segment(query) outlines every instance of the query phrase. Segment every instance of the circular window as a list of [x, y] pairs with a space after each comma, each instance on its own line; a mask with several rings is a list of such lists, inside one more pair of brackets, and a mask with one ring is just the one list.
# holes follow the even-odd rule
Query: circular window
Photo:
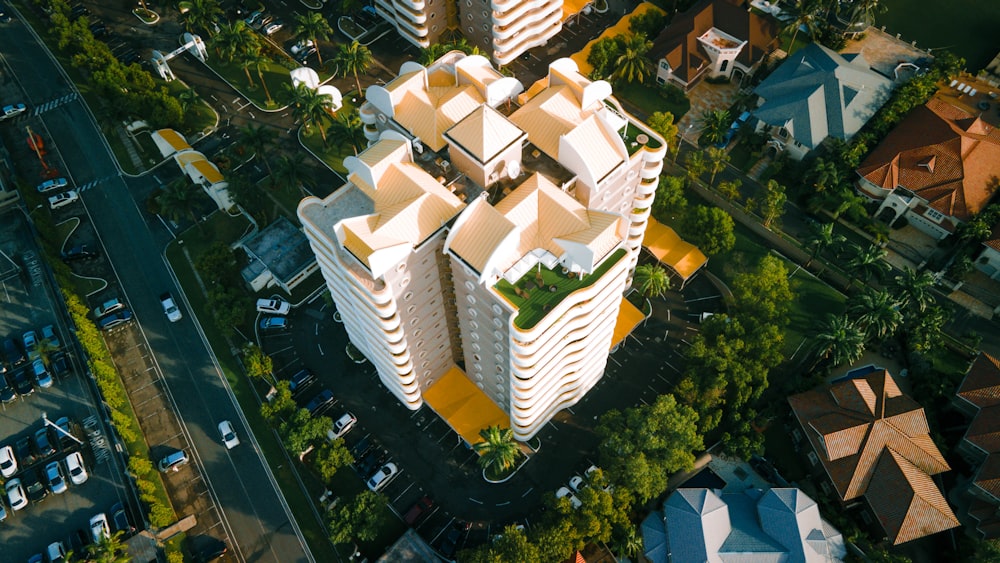
[[469, 324], [471, 329], [473, 330], [477, 330], [478, 328], [478, 323], [474, 321], [470, 321]]
[[421, 363], [421, 368], [422, 368], [426, 369], [429, 365], [429, 362], [425, 361]]
[[412, 299], [413, 295], [413, 293], [412, 292], [408, 292], [403, 296], [404, 301], [408, 301]]
[[634, 179], [637, 175], [637, 171], [635, 170], [630, 170], [627, 175], [627, 178], [630, 179]]
[[[489, 17], [489, 13], [488, 12], [484, 10], [482, 13], [482, 14], [484, 18], [488, 18]], [[486, 27], [485, 25], [484, 27]]]
[[489, 31], [490, 27], [488, 24], [484, 23], [483, 26], [482, 25], [484, 31]]
[[478, 334], [479, 333], [474, 332], [470, 334], [470, 336], [474, 341], [478, 341], [480, 338]]
[[403, 288], [410, 283], [410, 275], [409, 277], [408, 275], [403, 277], [400, 283], [400, 287]]
[[414, 316], [410, 321], [411, 325], [416, 325], [419, 321], [420, 320], [419, 316]]
[[[431, 30], [432, 32], [436, 32], [438, 29], [438, 24], [437, 26], [436, 24], [431, 26]], [[434, 18], [436, 14], [435, 13], [431, 13], [431, 18]]]
[[[468, 27], [468, 31], [471, 35], [471, 33], [474, 33], [474, 28], [471, 26]], [[471, 14], [470, 17], [471, 19]]]
[[478, 312], [474, 309], [470, 308], [469, 310], [468, 308], [468, 314], [472, 317], [474, 318], [478, 316]]
[[474, 17], [470, 12], [467, 16], [467, 18], [470, 22], [471, 21], [475, 18]]
[[475, 285], [471, 280], [465, 282], [465, 285], [468, 290], [473, 291], [475, 290]]
[[484, 390], [484, 387], [482, 383], [481, 382], [479, 382], [475, 384], [480, 390]]
[[503, 335], [498, 331], [494, 331], [494, 335], [497, 340], [502, 339]]
[[405, 263], [400, 263], [396, 268], [398, 272], [402, 272], [405, 271], [406, 267]]
[[407, 312], [411, 314], [416, 310], [416, 306], [412, 305], [407, 308]]
[[474, 354], [473, 356], [473, 360], [476, 362], [480, 362], [481, 361], [481, 357], [477, 354]]
[[471, 349], [475, 352], [481, 351], [480, 350], [480, 346], [476, 343], [472, 343], [471, 345]]
[[498, 318], [493, 318], [493, 324], [498, 328], [502, 328], [503, 324], [502, 320]]
[[496, 371], [498, 374], [502, 374], [503, 372], [503, 366], [497, 365], [496, 367]]
[[494, 345], [495, 350], [498, 352], [502, 352], [503, 348], [502, 346], [499, 342], [495, 342]]
[[473, 3], [472, 0], [467, 0], [466, 3], [466, 4], [468, 7], [472, 7]]
[[494, 313], [497, 315], [502, 315], [503, 311], [503, 310], [499, 305], [495, 304], [494, 304], [492, 308]]
[[499, 354], [495, 354], [495, 358], [498, 363], [502, 363], [504, 360], [503, 356], [502, 355], [498, 353]]
[[415, 338], [420, 336], [422, 334], [422, 330], [420, 329], [416, 329], [418, 330], [415, 330], [413, 335]]
[[467, 302], [470, 304], [475, 304], [476, 302], [476, 297], [470, 294], [466, 296]]

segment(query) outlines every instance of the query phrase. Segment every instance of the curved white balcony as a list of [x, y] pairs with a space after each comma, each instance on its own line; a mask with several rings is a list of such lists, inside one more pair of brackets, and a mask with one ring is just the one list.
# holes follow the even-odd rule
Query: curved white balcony
[[549, 13], [555, 10], [561, 10], [559, 6], [560, 2], [554, 2], [551, 0], [530, 0], [526, 2], [516, 4], [512, 9], [502, 12], [498, 11], [494, 11], [492, 15], [492, 19], [494, 26], [494, 37], [499, 32], [498, 27], [502, 27], [509, 26], [516, 23], [530, 12], [539, 11], [543, 13]]
[[493, 57], [496, 62], [501, 65], [505, 65], [509, 63], [522, 53], [531, 48], [542, 45], [558, 33], [561, 28], [560, 15], [556, 14], [553, 18], [545, 20], [546, 28], [537, 33], [522, 32], [518, 37], [514, 38], [516, 41], [509, 44], [501, 44], [499, 50], [497, 43], [494, 41], [494, 53]]
[[653, 179], [658, 178], [663, 168], [662, 162], [661, 160], [658, 164], [643, 166], [640, 171], [640, 177], [643, 179]]
[[427, 22], [427, 15], [421, 10], [415, 10], [405, 2], [401, 2], [397, 0], [393, 2], [396, 14], [399, 17], [405, 18], [415, 25], [420, 26]]
[[368, 125], [372, 125], [376, 124], [378, 111], [371, 103], [366, 101], [358, 109], [360, 119], [363, 124]]
[[639, 208], [638, 206], [633, 209], [630, 215], [630, 220], [634, 223], [642, 222], [644, 225], [650, 214], [650, 210], [648, 207], [644, 208]]

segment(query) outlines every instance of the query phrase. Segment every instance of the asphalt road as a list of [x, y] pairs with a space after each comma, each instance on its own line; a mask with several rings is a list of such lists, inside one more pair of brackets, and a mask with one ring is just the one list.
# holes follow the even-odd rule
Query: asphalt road
[[[100, 183], [82, 194], [86, 207], [99, 232], [127, 298], [146, 335], [173, 397], [189, 438], [218, 505], [222, 507], [241, 560], [260, 562], [308, 561], [312, 559], [288, 508], [274, 483], [230, 391], [189, 314], [179, 323], [168, 323], [156, 297], [167, 289], [180, 296], [161, 255], [167, 235], [159, 224], [148, 225], [133, 198], [131, 190], [156, 181], [151, 178], [124, 181], [80, 99], [48, 111], [41, 115], [49, 131], [39, 131], [67, 164], [63, 173], [80, 186], [99, 179]], [[60, 69], [31, 31], [17, 21], [4, 25], [0, 43], [6, 61], [25, 92], [25, 102], [34, 107], [73, 91]], [[216, 425], [222, 419], [232, 420], [245, 445], [228, 453], [218, 440]]]

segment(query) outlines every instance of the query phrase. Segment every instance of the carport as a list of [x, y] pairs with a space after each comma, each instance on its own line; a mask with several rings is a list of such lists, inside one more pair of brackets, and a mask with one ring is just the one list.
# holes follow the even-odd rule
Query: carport
[[423, 398], [429, 407], [453, 429], [470, 446], [481, 441], [479, 434], [480, 430], [495, 425], [505, 428], [509, 428], [509, 417], [488, 397], [470, 381], [459, 367], [453, 365], [449, 371], [423, 393]]
[[673, 229], [650, 218], [644, 235], [643, 246], [661, 262], [681, 278], [681, 289], [708, 261], [707, 257], [695, 246], [681, 239]]
[[612, 350], [627, 338], [630, 333], [646, 318], [645, 314], [637, 308], [627, 299], [623, 297], [621, 303], [613, 334], [611, 346]]

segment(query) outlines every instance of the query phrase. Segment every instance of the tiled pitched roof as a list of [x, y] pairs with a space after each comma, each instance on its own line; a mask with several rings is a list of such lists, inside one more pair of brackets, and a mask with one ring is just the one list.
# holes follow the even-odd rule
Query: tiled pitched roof
[[992, 406], [980, 410], [970, 424], [966, 434], [965, 439], [979, 447], [986, 452], [1000, 452], [1000, 406]]
[[737, 60], [746, 67], [752, 66], [772, 49], [778, 34], [778, 26], [774, 19], [744, 9], [738, 0], [703, 0], [683, 13], [676, 15], [671, 22], [655, 39], [649, 55], [654, 61], [663, 58], [667, 59], [675, 75], [686, 83], [709, 58], [697, 40], [701, 35], [713, 27], [748, 43], [739, 53]]
[[970, 367], [958, 390], [957, 394], [968, 401], [981, 408], [1000, 405], [1000, 360], [982, 351], [973, 362]]
[[990, 236], [987, 240], [983, 242], [984, 245], [995, 250], [1000, 251], [1000, 223], [993, 226]]
[[896, 545], [959, 526], [957, 519], [931, 477], [904, 457], [891, 450], [885, 450], [876, 467], [872, 481], [872, 487], [879, 491], [879, 495], [871, 495], [866, 498], [892, 542]]
[[923, 106], [915, 108], [895, 127], [858, 168], [858, 174], [874, 184], [886, 189], [902, 187], [915, 193], [927, 201], [932, 208], [947, 216], [952, 216], [960, 220], [968, 220], [982, 210], [992, 198], [991, 182], [1000, 172], [1000, 132], [976, 117], [938, 98], [933, 98]]
[[829, 136], [849, 141], [888, 98], [892, 85], [890, 80], [874, 72], [860, 55], [848, 59], [821, 45], [812, 43], [791, 55], [753, 91], [764, 101], [753, 112], [754, 116], [768, 125], [784, 127], [800, 144], [813, 149]]
[[[976, 485], [997, 499], [1000, 499], [1000, 453], [991, 453], [982, 464], [976, 473], [975, 484]], [[997, 508], [997, 504], [993, 504], [994, 512]]]
[[[919, 537], [910, 535], [926, 529], [941, 530], [942, 522], [955, 518], [929, 476], [949, 470], [949, 466], [930, 437], [926, 417], [920, 405], [901, 392], [890, 374], [884, 370], [874, 372], [865, 377], [836, 383], [828, 388], [817, 389], [789, 397], [792, 408], [816, 451], [841, 499], [849, 500], [862, 496], [866, 498], [894, 542], [898, 543]], [[896, 497], [912, 499], [904, 508], [897, 505]], [[912, 521], [923, 517], [932, 519], [926, 525]], [[895, 470], [889, 471], [887, 463], [896, 466]], [[926, 490], [928, 483], [934, 492]]]

